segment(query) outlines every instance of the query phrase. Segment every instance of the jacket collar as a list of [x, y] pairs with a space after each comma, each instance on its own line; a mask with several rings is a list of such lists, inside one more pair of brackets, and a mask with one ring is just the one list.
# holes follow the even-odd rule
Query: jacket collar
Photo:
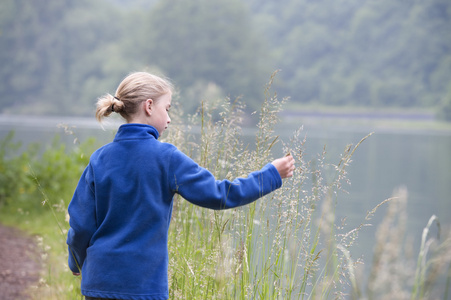
[[153, 137], [153, 138], [158, 139], [159, 135], [158, 131], [152, 126], [144, 124], [132, 123], [128, 123], [126, 124], [122, 124], [119, 128], [114, 140], [116, 141], [128, 139], [145, 139]]

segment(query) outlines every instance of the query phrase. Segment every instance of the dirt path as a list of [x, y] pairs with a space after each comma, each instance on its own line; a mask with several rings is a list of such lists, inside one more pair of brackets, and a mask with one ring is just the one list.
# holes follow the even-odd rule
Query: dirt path
[[35, 241], [32, 237], [28, 236], [19, 230], [14, 228], [4, 226], [0, 224], [0, 299], [5, 300], [30, 299], [25, 293], [31, 285], [36, 285], [39, 279], [39, 272], [41, 266], [39, 262], [40, 257], [36, 245]]

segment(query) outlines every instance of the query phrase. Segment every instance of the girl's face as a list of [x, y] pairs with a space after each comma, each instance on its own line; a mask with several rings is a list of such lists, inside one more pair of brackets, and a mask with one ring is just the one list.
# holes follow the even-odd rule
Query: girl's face
[[150, 105], [150, 114], [148, 118], [148, 125], [155, 127], [158, 131], [160, 135], [166, 130], [171, 120], [169, 116], [169, 110], [171, 106], [172, 93], [170, 92], [163, 95], [156, 101], [149, 101], [148, 99], [146, 105]]

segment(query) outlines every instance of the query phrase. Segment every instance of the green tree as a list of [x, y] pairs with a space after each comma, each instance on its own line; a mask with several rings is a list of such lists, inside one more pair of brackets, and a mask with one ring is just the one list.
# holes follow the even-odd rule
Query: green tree
[[[269, 78], [271, 71], [266, 64], [264, 44], [258, 37], [253, 29], [247, 8], [238, 0], [221, 0], [217, 1], [201, 0], [192, 1], [173, 0], [169, 1], [160, 1], [150, 12], [146, 17], [147, 22], [146, 31], [143, 41], [145, 45], [141, 48], [145, 53], [147, 65], [155, 65], [162, 69], [166, 75], [173, 79], [177, 86], [181, 89], [181, 93], [200, 82], [212, 83], [218, 86], [227, 95], [234, 98], [242, 95], [249, 106], [258, 107], [258, 103], [261, 99], [264, 85]], [[183, 101], [199, 101], [203, 99], [188, 99]]]
[[24, 0], [7, 0], [2, 2], [0, 21], [1, 34], [0, 39], [0, 62], [3, 66], [0, 72], [0, 88], [2, 109], [12, 106], [22, 105], [21, 112], [34, 113], [51, 113], [78, 114], [92, 112], [97, 93], [93, 88], [106, 87], [112, 77], [117, 79], [124, 74], [121, 53], [117, 50], [122, 16], [116, 9], [102, 1], [72, 0], [64, 1], [54, 0], [46, 1], [45, 5], [36, 1]]
[[308, 0], [292, 1], [288, 0], [272, 1], [245, 0], [269, 41], [275, 60], [276, 68], [282, 69], [281, 78], [274, 86], [277, 90], [292, 97], [294, 101], [305, 102], [317, 102], [336, 105], [343, 104], [382, 106], [436, 106], [446, 89], [446, 83], [451, 80], [451, 2], [447, 0], [415, 1], [410, 2], [382, 0], [314, 1]]
[[51, 45], [55, 48], [57, 43], [56, 36], [52, 33], [51, 24], [57, 24], [68, 5], [67, 2], [55, 1], [50, 1], [44, 6], [33, 1], [27, 1], [21, 0], [17, 1], [11, 0], [7, 0], [1, 2], [1, 7], [0, 26], [1, 30], [0, 43], [0, 62], [2, 66], [0, 72], [2, 80], [0, 80], [0, 92], [2, 96], [0, 99], [2, 107], [19, 103], [24, 104], [30, 103], [39, 98], [44, 83], [48, 82], [50, 62], [53, 56], [50, 50]]

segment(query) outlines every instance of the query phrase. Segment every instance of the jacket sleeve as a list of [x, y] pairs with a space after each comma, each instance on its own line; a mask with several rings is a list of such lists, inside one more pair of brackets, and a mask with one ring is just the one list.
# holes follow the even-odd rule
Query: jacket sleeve
[[233, 181], [225, 180], [216, 180], [212, 173], [200, 166], [179, 150], [175, 150], [172, 156], [170, 165], [169, 180], [173, 192], [180, 194], [183, 198], [196, 205], [217, 210], [222, 209], [228, 209], [248, 204], [281, 187], [282, 180], [275, 166], [269, 163], [260, 170], [249, 174], [246, 178], [237, 178]]
[[90, 171], [90, 165], [87, 166], [81, 177], [68, 208], [68, 211], [70, 218], [69, 222], [70, 226], [67, 237], [68, 253], [69, 251], [68, 260], [69, 268], [74, 272], [79, 273], [86, 257], [86, 252], [92, 236], [96, 230], [95, 204], [94, 189], [94, 185], [92, 179], [92, 174]]

